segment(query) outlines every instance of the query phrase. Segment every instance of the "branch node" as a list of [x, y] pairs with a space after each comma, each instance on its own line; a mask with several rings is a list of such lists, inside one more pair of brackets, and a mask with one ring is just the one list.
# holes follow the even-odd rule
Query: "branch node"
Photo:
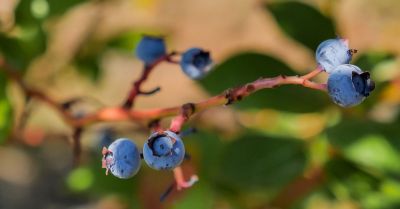
[[[235, 101], [239, 101], [242, 100], [242, 99], [244, 95], [240, 94], [239, 95], [239, 90], [243, 89], [240, 87], [235, 87], [237, 88], [232, 88], [227, 90], [225, 93], [225, 97], [227, 100], [226, 104], [224, 105], [230, 105], [234, 103]], [[246, 90], [247, 92], [247, 89]]]
[[246, 87], [246, 91], [249, 93], [254, 91], [255, 90], [255, 86], [252, 84], [248, 84]]
[[196, 109], [196, 107], [194, 103], [187, 103], [183, 105], [182, 106], [182, 110], [181, 110], [182, 112], [181, 113], [183, 117], [188, 118], [193, 114], [195, 113]]

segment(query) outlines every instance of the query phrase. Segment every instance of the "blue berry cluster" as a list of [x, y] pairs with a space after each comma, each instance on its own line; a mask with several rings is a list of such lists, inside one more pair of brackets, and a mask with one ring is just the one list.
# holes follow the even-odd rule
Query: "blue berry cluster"
[[[142, 156], [145, 162], [152, 168], [158, 170], [172, 170], [181, 164], [185, 155], [185, 148], [181, 137], [170, 131], [164, 131], [160, 133], [158, 132], [153, 133], [144, 144]], [[135, 143], [131, 139], [123, 138], [115, 141], [107, 148], [103, 148], [103, 168], [106, 168], [106, 174], [109, 171], [115, 176], [122, 179], [126, 179], [134, 176], [139, 171], [141, 156]]]
[[[179, 63], [183, 72], [192, 79], [200, 79], [204, 77], [211, 69], [213, 61], [212, 60], [209, 52], [200, 48], [194, 47], [189, 49], [182, 53], [181, 60]], [[136, 50], [136, 54], [139, 59], [144, 62], [146, 66], [149, 66], [161, 59], [166, 58], [167, 54], [165, 40], [161, 37], [159, 37], [144, 35], [138, 44]]]
[[329, 74], [327, 85], [329, 94], [333, 102], [343, 107], [351, 107], [359, 104], [374, 90], [375, 86], [374, 82], [372, 81], [368, 72], [364, 72], [358, 67], [350, 63], [353, 54], [357, 51], [353, 49], [349, 49], [347, 40], [336, 38], [338, 39], [330, 39], [322, 42], [318, 47], [316, 51], [316, 60], [320, 68]]
[[[140, 167], [140, 161], [142, 157], [147, 165], [152, 168], [158, 170], [170, 170], [175, 168], [181, 164], [185, 156], [185, 148], [180, 136], [173, 132], [168, 131], [155, 132], [148, 138], [143, 147], [142, 154], [140, 154], [136, 145], [132, 140], [124, 138], [115, 141], [107, 148], [103, 148], [103, 166], [115, 176], [124, 179], [134, 176], [138, 171]], [[350, 107], [359, 104], [373, 91], [375, 86], [368, 72], [364, 72], [358, 67], [349, 63], [355, 50], [348, 49], [347, 41], [340, 39], [330, 39], [321, 43], [316, 50], [316, 59], [320, 68], [329, 74], [327, 85], [329, 94], [333, 102], [343, 107]], [[212, 64], [210, 53], [200, 48], [190, 48], [182, 54], [180, 65], [184, 73], [193, 79], [199, 79], [205, 76], [210, 69]], [[166, 47], [163, 39], [159, 37], [144, 36], [138, 45], [136, 51], [138, 57], [147, 65], [151, 65], [166, 56]]]

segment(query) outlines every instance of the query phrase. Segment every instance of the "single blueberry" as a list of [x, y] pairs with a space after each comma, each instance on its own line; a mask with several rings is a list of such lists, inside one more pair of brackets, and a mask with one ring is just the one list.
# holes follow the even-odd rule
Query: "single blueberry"
[[346, 40], [337, 38], [338, 39], [329, 39], [322, 42], [318, 47], [315, 54], [317, 63], [318, 63], [319, 67], [320, 67], [327, 72], [330, 73], [338, 66], [344, 64], [349, 64], [352, 58], [353, 53], [357, 52], [355, 51], [357, 50], [350, 49], [348, 48], [348, 44]]
[[349, 107], [357, 105], [361, 103], [370, 93], [374, 88], [374, 82], [371, 80], [368, 72], [362, 72], [362, 70], [355, 65], [347, 64], [337, 66], [332, 72], [329, 76], [328, 81], [328, 91], [330, 96], [335, 103], [343, 107]]
[[184, 145], [180, 137], [174, 133], [170, 131], [165, 131], [161, 133], [156, 132], [151, 135], [144, 145], [143, 150], [143, 157], [146, 163], [152, 168], [158, 170], [170, 170], [180, 165], [184, 158], [185, 154], [185, 150]]
[[150, 36], [146, 35], [142, 37], [136, 48], [136, 53], [137, 57], [141, 60], [147, 65], [149, 65], [153, 63], [162, 57], [166, 55], [166, 46], [163, 38], [154, 36]]
[[126, 179], [131, 177], [135, 175], [139, 170], [140, 166], [140, 154], [135, 143], [127, 138], [123, 138], [115, 140], [108, 148], [103, 148], [103, 161], [102, 159], [103, 168], [107, 168], [106, 175], [109, 171], [115, 176], [122, 179]]
[[200, 79], [204, 77], [209, 71], [211, 68], [212, 64], [212, 60], [210, 56], [210, 53], [200, 48], [191, 48], [189, 49], [183, 53], [182, 58], [180, 64], [183, 71], [186, 75], [193, 79]]

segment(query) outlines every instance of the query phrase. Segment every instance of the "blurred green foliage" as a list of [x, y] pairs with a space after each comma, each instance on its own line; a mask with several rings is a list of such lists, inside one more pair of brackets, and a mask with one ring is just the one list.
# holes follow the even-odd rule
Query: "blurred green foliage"
[[266, 8], [275, 18], [277, 22], [283, 31], [288, 35], [297, 41], [303, 44], [311, 49], [315, 51], [318, 45], [324, 40], [332, 38], [336, 36], [333, 22], [327, 17], [322, 14], [316, 9], [309, 5], [300, 2], [294, 1], [277, 1], [277, 3], [267, 4]]
[[247, 134], [235, 140], [224, 147], [220, 161], [219, 170], [218, 174], [221, 182], [225, 183], [229, 187], [239, 189], [246, 189], [253, 188], [258, 189], [262, 188], [273, 191], [286, 185], [293, 179], [303, 173], [306, 165], [306, 157], [304, 151], [304, 145], [300, 140], [268, 137], [254, 134]]
[[[165, 203], [166, 207], [175, 209], [188, 208], [215, 208], [218, 202], [225, 202], [233, 208], [247, 208], [249, 200], [261, 205], [273, 198], [297, 177], [302, 177], [311, 166], [323, 167], [326, 178], [321, 185], [299, 201], [293, 204], [293, 208], [310, 208], [311, 202], [318, 200], [329, 202], [351, 201], [356, 203], [357, 207], [369, 209], [400, 208], [400, 135], [398, 118], [393, 122], [383, 123], [370, 120], [366, 117], [371, 109], [381, 100], [382, 93], [391, 81], [377, 82], [377, 89], [361, 106], [348, 110], [344, 110], [334, 106], [326, 94], [297, 86], [284, 86], [269, 90], [260, 91], [233, 106], [240, 113], [246, 114], [268, 109], [295, 126], [301, 126], [305, 121], [295, 123], [290, 119], [302, 117], [304, 113], [312, 113], [324, 115], [326, 111], [335, 111], [339, 116], [334, 120], [324, 123], [323, 129], [315, 136], [300, 140], [295, 131], [284, 134], [285, 138], [277, 136], [269, 130], [257, 132], [244, 127], [239, 135], [227, 141], [218, 131], [202, 131], [185, 139], [189, 151], [193, 153], [192, 163], [199, 167], [200, 183], [172, 202]], [[48, 35], [44, 25], [49, 18], [56, 18], [63, 15], [76, 5], [86, 1], [76, 0], [61, 1], [53, 0], [21, 0], [16, 10], [16, 20], [17, 34], [0, 34], [0, 54], [13, 66], [22, 70], [27, 69], [34, 59], [43, 54], [47, 48]], [[217, 94], [228, 88], [244, 84], [261, 77], [273, 77], [281, 75], [294, 75], [298, 73], [276, 58], [255, 52], [239, 52], [218, 65], [207, 77], [198, 83], [211, 94]], [[90, 153], [89, 162], [85, 166], [70, 171], [65, 180], [65, 186], [71, 193], [94, 198], [101, 198], [110, 194], [116, 194], [126, 201], [132, 208], [140, 208], [147, 199], [140, 199], [142, 190], [139, 183], [147, 177], [140, 174], [133, 179], [121, 180], [105, 175], [99, 165], [99, 152]], [[274, 16], [278, 24], [287, 35], [310, 49], [315, 49], [320, 42], [337, 35], [332, 20], [310, 5], [295, 1], [277, 1], [273, 3], [266, 4], [265, 8]], [[102, 42], [86, 42], [73, 59], [71, 65], [75, 65], [78, 71], [94, 80], [98, 79], [102, 70], [99, 66], [104, 50], [110, 47], [130, 53], [140, 37], [140, 33], [135, 30]], [[7, 84], [4, 75], [0, 74], [0, 143], [6, 139], [13, 125], [12, 107], [6, 92]], [[393, 59], [393, 55], [383, 52], [366, 52], [353, 62], [366, 70], [374, 70], [380, 63]], [[333, 149], [336, 155], [329, 155]], [[289, 113], [292, 117], [284, 117]]]
[[[247, 52], [237, 55], [235, 55], [230, 58], [216, 67], [207, 77], [200, 81], [203, 87], [212, 94], [217, 94], [229, 88], [244, 84], [253, 81], [262, 77], [274, 77], [282, 75], [288, 75], [286, 76], [296, 75], [297, 73], [280, 61], [272, 57], [258, 53], [251, 52]], [[330, 102], [324, 93], [319, 92], [297, 86], [287, 86], [276, 87], [273, 91], [260, 91], [238, 103], [234, 106], [244, 109], [255, 108], [271, 108], [284, 111], [297, 112], [305, 112], [320, 111], [328, 106]], [[308, 102], [312, 100], [312, 103]]]

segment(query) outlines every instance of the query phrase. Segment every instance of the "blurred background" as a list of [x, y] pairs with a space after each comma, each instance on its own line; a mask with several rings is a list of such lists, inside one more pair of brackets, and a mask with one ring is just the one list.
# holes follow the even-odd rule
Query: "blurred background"
[[[141, 147], [149, 132], [144, 122], [98, 123], [85, 128], [82, 138], [83, 153], [80, 166], [73, 166], [71, 138], [72, 130], [54, 110], [35, 99], [24, 105], [24, 97], [19, 87], [0, 74], [0, 208], [10, 209], [29, 208], [39, 209], [70, 208], [123, 209], [127, 208], [222, 209], [304, 208], [309, 209], [379, 209], [400, 208], [400, 70], [399, 66], [400, 44], [400, 1], [330, 0], [284, 1], [234, 0], [0, 0], [0, 54], [9, 64], [23, 73], [25, 82], [61, 102], [78, 97], [91, 98], [73, 107], [74, 115], [88, 114], [103, 106], [116, 106], [122, 104], [133, 82], [141, 73], [143, 65], [134, 55], [134, 49], [142, 34], [164, 35], [169, 50], [181, 51], [196, 46], [210, 50], [216, 64], [214, 70], [200, 82], [185, 77], [178, 65], [160, 64], [143, 87], [147, 90], [160, 85], [162, 91], [150, 97], [138, 97], [134, 109], [177, 106], [187, 102], [197, 102], [226, 89], [263, 77], [302, 74], [315, 69], [314, 51], [321, 41], [339, 36], [349, 39], [350, 48], [359, 49], [352, 62], [371, 74], [378, 87], [360, 106], [347, 109], [340, 108], [332, 103], [327, 94], [298, 86], [286, 86], [259, 92], [232, 106], [209, 109], [193, 117], [186, 127], [196, 127], [199, 131], [184, 138], [184, 142], [191, 159], [184, 162], [183, 167], [186, 175], [197, 173], [201, 179], [193, 188], [180, 192], [174, 192], [163, 202], [159, 201], [160, 196], [173, 181], [172, 172], [152, 170], [144, 163], [136, 176], [126, 181], [106, 175], [101, 167], [101, 148], [119, 137], [130, 137]], [[326, 82], [326, 75], [317, 76], [317, 81]], [[164, 127], [169, 126], [170, 118], [161, 121]]]

